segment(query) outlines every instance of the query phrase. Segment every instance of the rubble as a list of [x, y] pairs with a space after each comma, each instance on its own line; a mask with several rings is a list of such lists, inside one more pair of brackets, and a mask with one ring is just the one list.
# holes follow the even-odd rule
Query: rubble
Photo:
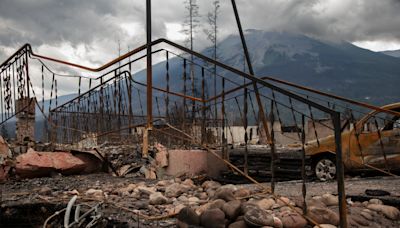
[[[250, 227], [254, 226], [287, 227], [314, 227], [312, 223], [303, 216], [303, 202], [294, 196], [284, 196], [276, 197], [270, 194], [263, 193], [263, 189], [253, 185], [223, 185], [215, 181], [207, 180], [199, 183], [197, 178], [172, 178], [155, 181], [151, 180], [114, 177], [106, 174], [93, 174], [79, 177], [67, 177], [32, 179], [24, 183], [27, 188], [30, 182], [34, 186], [43, 185], [37, 192], [49, 201], [62, 198], [68, 201], [72, 195], [78, 195], [77, 201], [104, 202], [102, 212], [109, 221], [129, 221], [129, 218], [140, 215], [141, 227], [155, 227], [157, 222], [149, 218], [163, 218], [166, 224], [175, 224], [179, 227], [201, 226], [206, 227]], [[381, 226], [392, 227], [399, 225], [399, 212], [397, 208], [382, 203], [377, 199], [364, 202], [353, 202], [349, 208], [349, 223], [355, 226], [377, 227]], [[321, 227], [335, 227], [339, 224], [338, 209], [336, 202], [336, 195], [324, 193], [307, 197], [308, 206], [307, 216], [320, 224], [329, 224]], [[61, 185], [62, 181], [70, 183], [68, 185]], [[87, 183], [89, 177], [94, 180]], [[132, 226], [138, 221], [131, 221]], [[83, 183], [70, 182], [76, 180]], [[14, 189], [11, 184], [8, 189]], [[167, 219], [171, 217], [176, 217], [176, 219]], [[59, 183], [55, 185], [51, 183]]]
[[102, 161], [95, 159], [95, 157], [87, 154], [81, 154], [76, 156], [68, 152], [37, 152], [30, 148], [26, 153], [20, 155], [16, 158], [16, 162], [15, 169], [17, 175], [21, 177], [35, 177], [48, 176], [55, 172], [56, 173], [60, 173], [64, 175], [78, 174], [89, 173], [100, 170], [101, 168]]

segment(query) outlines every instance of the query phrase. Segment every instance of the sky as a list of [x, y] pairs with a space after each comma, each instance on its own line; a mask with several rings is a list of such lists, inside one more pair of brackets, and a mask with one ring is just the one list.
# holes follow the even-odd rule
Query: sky
[[[96, 67], [105, 63], [118, 56], [119, 52], [124, 52], [145, 43], [145, 0], [15, 0], [0, 0], [0, 63], [25, 43], [31, 43], [34, 52], [90, 66]], [[271, 31], [283, 31], [304, 34], [308, 36], [320, 39], [334, 41], [347, 41], [364, 48], [376, 51], [400, 49], [400, 0], [263, 0], [236, 0], [244, 29], [259, 29]], [[187, 13], [183, 0], [152, 0], [152, 10], [153, 18], [152, 27], [153, 39], [164, 37], [181, 44], [186, 37], [180, 32]], [[237, 34], [237, 30], [230, 0], [220, 0], [221, 6], [218, 21], [219, 30], [218, 41], [231, 34]], [[212, 44], [207, 40], [203, 30], [207, 28], [206, 17], [207, 13], [212, 10], [212, 0], [198, 0], [200, 25], [197, 29], [194, 39], [194, 49], [199, 51]]]

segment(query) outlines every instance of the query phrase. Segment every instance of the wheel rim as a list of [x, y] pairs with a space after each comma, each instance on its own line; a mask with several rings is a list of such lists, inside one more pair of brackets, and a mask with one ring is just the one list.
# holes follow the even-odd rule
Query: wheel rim
[[329, 159], [322, 159], [316, 164], [315, 171], [317, 178], [323, 181], [333, 180], [335, 178], [336, 172], [336, 167], [333, 161]]

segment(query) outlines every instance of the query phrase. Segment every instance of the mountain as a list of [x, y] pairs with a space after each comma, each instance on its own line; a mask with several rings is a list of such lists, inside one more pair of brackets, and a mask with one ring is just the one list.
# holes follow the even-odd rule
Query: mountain
[[400, 58], [400, 50], [392, 50], [390, 51], [382, 51], [381, 53], [388, 55], [393, 57]]
[[[336, 43], [314, 39], [303, 35], [280, 32], [269, 32], [257, 30], [246, 30], [245, 35], [256, 77], [270, 76], [338, 95], [377, 105], [382, 105], [400, 101], [400, 91], [398, 87], [400, 83], [400, 59], [363, 49], [344, 41]], [[243, 70], [243, 50], [239, 36], [232, 34], [218, 44], [219, 60], [224, 63]], [[171, 81], [175, 81], [172, 87], [182, 91], [183, 84], [176, 83], [175, 79], [182, 78], [182, 60], [175, 58], [169, 60]], [[165, 61], [155, 65], [153, 69], [154, 75], [153, 84], [165, 87]], [[135, 77], [142, 81], [145, 77], [145, 72], [139, 72]], [[206, 55], [211, 57], [211, 48], [207, 48], [201, 52]], [[196, 67], [196, 75], [200, 75], [200, 69]], [[212, 85], [209, 80], [206, 85]], [[218, 72], [223, 74], [226, 72]]]

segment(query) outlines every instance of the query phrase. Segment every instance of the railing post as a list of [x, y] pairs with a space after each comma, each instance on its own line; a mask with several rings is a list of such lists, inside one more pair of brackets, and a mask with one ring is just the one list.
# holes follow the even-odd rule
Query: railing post
[[331, 114], [334, 128], [335, 141], [336, 149], [336, 163], [337, 171], [336, 169], [337, 181], [337, 188], [339, 199], [339, 207], [340, 223], [340, 227], [345, 228], [347, 227], [347, 219], [346, 198], [344, 184], [344, 170], [342, 158], [341, 132], [340, 113], [338, 112], [334, 112]]
[[152, 69], [151, 36], [151, 0], [146, 0], [146, 30], [147, 52], [147, 86], [147, 125], [145, 131], [143, 135], [143, 157], [147, 157], [148, 153], [149, 139], [149, 134], [148, 136], [149, 131], [152, 127]]

